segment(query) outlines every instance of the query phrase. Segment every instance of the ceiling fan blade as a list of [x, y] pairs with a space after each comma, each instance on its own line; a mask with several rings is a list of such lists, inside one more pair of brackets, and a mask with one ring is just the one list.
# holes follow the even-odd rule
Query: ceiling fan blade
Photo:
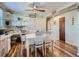
[[36, 9], [38, 10], [36, 11], [45, 12], [45, 10], [40, 9]]
[[27, 9], [24, 11], [34, 11], [31, 9]]

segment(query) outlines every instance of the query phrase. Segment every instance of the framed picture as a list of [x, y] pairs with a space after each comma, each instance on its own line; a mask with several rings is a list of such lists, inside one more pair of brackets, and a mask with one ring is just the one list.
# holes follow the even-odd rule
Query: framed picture
[[74, 20], [75, 22], [74, 17], [74, 15], [72, 18], [72, 25], [74, 25]]

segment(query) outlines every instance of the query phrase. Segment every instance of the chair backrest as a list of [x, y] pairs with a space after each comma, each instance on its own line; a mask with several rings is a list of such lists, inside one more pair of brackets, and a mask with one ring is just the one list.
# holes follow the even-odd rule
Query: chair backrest
[[44, 38], [43, 36], [36, 36], [35, 43], [36, 45], [41, 44], [43, 44]]
[[20, 34], [21, 40], [21, 41], [25, 41], [26, 37], [24, 34]]
[[27, 39], [30, 44], [34, 44], [35, 42], [35, 38], [27, 38]]

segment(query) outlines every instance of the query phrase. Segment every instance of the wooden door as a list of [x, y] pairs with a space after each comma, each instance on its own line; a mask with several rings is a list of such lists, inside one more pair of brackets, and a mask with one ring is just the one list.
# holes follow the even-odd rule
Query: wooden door
[[60, 19], [59, 17], [59, 35], [60, 41], [66, 42], [65, 41], [65, 17], [61, 17]]

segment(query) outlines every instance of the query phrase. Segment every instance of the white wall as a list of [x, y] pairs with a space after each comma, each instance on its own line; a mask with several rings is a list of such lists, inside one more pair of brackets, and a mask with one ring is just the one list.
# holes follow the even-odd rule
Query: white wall
[[[77, 34], [79, 35], [79, 11], [78, 12], [77, 17], [78, 15], [77, 19], [78, 17], [77, 24], [78, 22], [77, 26], [78, 24], [77, 31], [78, 31]], [[78, 37], [77, 43], [78, 49], [77, 55], [79, 56], [79, 36]]]
[[[51, 26], [50, 27], [52, 28], [50, 28], [52, 32], [52, 39], [55, 40], [59, 40], [59, 21], [57, 17], [53, 18], [52, 18], [50, 22]], [[55, 25], [54, 23], [55, 21]]]
[[[53, 25], [53, 22], [50, 23], [52, 24], [51, 27], [53, 38], [55, 40], [59, 40], [59, 18], [64, 17], [65, 17], [65, 36], [66, 42], [68, 42], [69, 43], [77, 46], [78, 35], [77, 32], [78, 34], [77, 27], [78, 27], [77, 24], [77, 19], [78, 21], [77, 16], [77, 10], [73, 10], [75, 11], [68, 12], [60, 15], [53, 18], [52, 19], [51, 21], [56, 20], [56, 25]], [[73, 22], [75, 22], [73, 26], [72, 24], [72, 20], [73, 16], [75, 21]]]
[[[29, 29], [27, 30], [32, 30], [37, 31], [37, 30], [41, 31], [45, 31], [46, 29], [46, 21], [45, 17], [33, 18], [23, 16], [19, 14], [15, 14], [12, 16], [14, 16], [12, 21], [12, 25], [15, 26], [19, 26], [20, 25], [25, 26]], [[17, 18], [19, 17], [24, 18], [20, 21], [18, 21]]]
[[46, 18], [42, 17], [44, 18], [37, 18], [36, 21], [36, 29], [40, 31], [46, 31]]

